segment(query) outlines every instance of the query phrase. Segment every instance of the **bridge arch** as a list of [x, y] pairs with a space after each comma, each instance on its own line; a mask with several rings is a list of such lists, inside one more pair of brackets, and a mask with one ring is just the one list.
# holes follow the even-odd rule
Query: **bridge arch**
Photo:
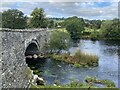
[[32, 39], [32, 41], [28, 43], [28, 44], [25, 50], [25, 56], [30, 55], [37, 54], [37, 56], [40, 52], [40, 47], [37, 41], [38, 40]]

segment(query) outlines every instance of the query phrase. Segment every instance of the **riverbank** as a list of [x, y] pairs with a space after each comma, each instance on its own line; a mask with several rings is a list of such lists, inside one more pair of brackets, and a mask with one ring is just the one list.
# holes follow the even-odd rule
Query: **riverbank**
[[[99, 88], [101, 87], [98, 87], [102, 85], [102, 88], [107, 88], [105, 89], [110, 88], [111, 88], [115, 90], [119, 90], [117, 89], [116, 88], [115, 83], [109, 80], [100, 80], [95, 77], [86, 77], [85, 82], [81, 82], [76, 80], [72, 80], [71, 83], [67, 84], [64, 85], [60, 84], [59, 80], [57, 84], [57, 82], [53, 85], [36, 85], [32, 84], [31, 88], [44, 88], [48, 89], [53, 88], [76, 88], [74, 89], [80, 88], [84, 88], [88, 89], [92, 88], [90, 89], [95, 88]], [[97, 85], [98, 83], [99, 85], [99, 86]]]

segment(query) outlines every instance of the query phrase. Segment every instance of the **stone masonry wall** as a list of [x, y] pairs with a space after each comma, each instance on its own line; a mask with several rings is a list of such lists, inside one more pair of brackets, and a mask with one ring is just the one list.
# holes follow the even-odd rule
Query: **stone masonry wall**
[[20, 31], [5, 30], [1, 30], [0, 33], [1, 37], [2, 37], [0, 41], [0, 62], [2, 65], [2, 74], [0, 74], [2, 78], [2, 88], [25, 88], [30, 87], [31, 84], [32, 74], [31, 70], [27, 67], [25, 59], [25, 51], [27, 47], [30, 43], [32, 40], [36, 40], [39, 45], [40, 48], [39, 48], [42, 53], [42, 48], [45, 43], [45, 40], [49, 38], [48, 36], [49, 32], [45, 30], [37, 31], [39, 30]]
[[[0, 90], [1, 90], [2, 86], [2, 75], [1, 77], [2, 73], [2, 38], [0, 38]], [[2, 33], [0, 33], [0, 37], [2, 37]]]

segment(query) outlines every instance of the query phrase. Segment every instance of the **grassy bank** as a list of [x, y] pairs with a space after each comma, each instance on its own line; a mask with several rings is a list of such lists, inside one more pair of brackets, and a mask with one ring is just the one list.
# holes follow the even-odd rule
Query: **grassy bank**
[[68, 63], [74, 64], [75, 67], [80, 67], [81, 66], [85, 67], [94, 66], [92, 67], [98, 66], [98, 58], [99, 60], [98, 56], [85, 53], [84, 53], [79, 50], [77, 51], [76, 52], [74, 56], [72, 56], [68, 53], [60, 54], [54, 54], [50, 55], [50, 57], [56, 60], [59, 60], [64, 61]]
[[115, 82], [113, 82], [109, 80], [99, 80], [94, 77], [86, 77], [86, 82], [83, 82], [85, 83], [75, 80], [71, 81], [71, 83], [63, 85], [61, 84], [53, 86], [55, 85], [47, 85], [43, 86], [39, 85], [32, 85], [31, 88], [45, 88], [46, 89], [55, 88], [59, 89], [58, 88], [64, 89], [65, 88], [73, 89], [72, 88], [74, 89], [81, 88], [91, 89], [92, 90], [92, 88], [101, 88], [97, 86], [96, 87], [96, 83], [102, 84], [106, 85], [103, 87], [101, 87], [107, 89], [108, 87], [109, 89], [110, 90], [111, 90], [110, 88], [113, 88], [112, 89], [113, 90], [119, 90], [114, 87], [116, 87], [114, 83]]

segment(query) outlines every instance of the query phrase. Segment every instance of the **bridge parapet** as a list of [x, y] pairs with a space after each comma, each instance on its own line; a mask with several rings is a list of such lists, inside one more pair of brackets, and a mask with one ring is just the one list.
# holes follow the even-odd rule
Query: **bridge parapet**
[[46, 28], [34, 28], [22, 29], [14, 29], [4, 28], [0, 28], [0, 31], [7, 31], [20, 32], [34, 32], [47, 31], [52, 31], [56, 29]]

